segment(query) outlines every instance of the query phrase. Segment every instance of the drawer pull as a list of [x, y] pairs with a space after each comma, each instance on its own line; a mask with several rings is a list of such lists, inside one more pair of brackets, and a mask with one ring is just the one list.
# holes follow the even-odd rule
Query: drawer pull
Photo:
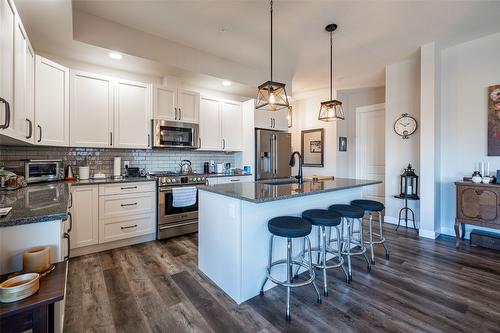
[[123, 227], [121, 227], [122, 230], [127, 229], [136, 228], [137, 226], [137, 224], [135, 224], [135, 225]]
[[233, 179], [229, 181], [233, 182], [238, 182], [241, 180], [239, 179]]
[[137, 202], [133, 203], [125, 204], [121, 204], [122, 207], [133, 206], [137, 205]]
[[137, 186], [132, 186], [128, 187], [121, 187], [121, 190], [136, 189], [137, 189]]

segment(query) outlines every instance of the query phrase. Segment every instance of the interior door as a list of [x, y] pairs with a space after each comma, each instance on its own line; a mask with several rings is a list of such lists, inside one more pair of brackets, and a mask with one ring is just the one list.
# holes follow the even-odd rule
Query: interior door
[[373, 186], [363, 187], [363, 198], [383, 202], [385, 201], [385, 189], [384, 185], [385, 175], [385, 103], [357, 108], [356, 112], [356, 178], [382, 181], [384, 183]]
[[292, 151], [291, 150], [291, 134], [287, 133], [276, 133], [275, 136], [275, 161], [276, 166], [275, 168], [276, 172], [274, 176], [276, 178], [289, 178], [291, 175], [291, 168], [289, 164]]
[[111, 134], [113, 130], [113, 80], [107, 77], [79, 71], [71, 70], [70, 80], [70, 92], [71, 96], [70, 111], [70, 145], [74, 147], [112, 147]]
[[177, 120], [177, 89], [173, 88], [173, 89], [162, 86], [156, 86], [155, 89], [155, 94], [154, 98], [155, 102], [154, 111], [154, 118], [157, 119], [168, 120], [173, 121]]
[[273, 171], [274, 167], [273, 161], [274, 159], [273, 153], [274, 154], [273, 148], [274, 144], [274, 138], [273, 136], [275, 133], [271, 131], [261, 130], [256, 130], [256, 141], [257, 145], [256, 150], [256, 179], [271, 179], [275, 176]]
[[196, 92], [180, 89], [179, 90], [178, 97], [179, 119], [183, 122], [196, 123], [200, 122], [199, 121], [200, 94]]

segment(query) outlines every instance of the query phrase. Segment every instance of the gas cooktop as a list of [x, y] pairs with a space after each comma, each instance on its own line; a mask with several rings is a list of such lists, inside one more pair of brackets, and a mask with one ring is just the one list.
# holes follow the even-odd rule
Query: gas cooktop
[[185, 174], [177, 173], [169, 171], [157, 171], [155, 172], [150, 172], [150, 175], [158, 178], [158, 185], [161, 186], [174, 185], [197, 184], [204, 184], [208, 181], [206, 175], [202, 174], [193, 173], [189, 174]]

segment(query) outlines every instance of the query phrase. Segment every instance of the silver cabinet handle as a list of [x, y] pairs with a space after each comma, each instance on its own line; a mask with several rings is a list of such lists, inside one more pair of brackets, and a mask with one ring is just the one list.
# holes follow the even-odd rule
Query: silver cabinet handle
[[241, 180], [239, 179], [234, 179], [230, 180], [230, 182], [238, 182]]
[[125, 204], [121, 204], [121, 207], [136, 206], [137, 204], [137, 202], [133, 203]]
[[176, 121], [178, 118], [178, 111], [176, 107], [174, 108], [175, 112], [175, 113], [174, 117]]
[[36, 126], [39, 128], [39, 140], [38, 138], [37, 142], [41, 142], [42, 140], [42, 127], [39, 125]]
[[226, 147], [225, 139], [221, 139], [223, 140], [223, 149], [227, 148]]
[[3, 125], [0, 125], [0, 129], [5, 129], [9, 127], [10, 125], [10, 104], [4, 99], [0, 97], [0, 102], [5, 104], [5, 121]]
[[71, 209], [73, 205], [73, 196], [71, 191], [70, 196], [70, 197], [68, 209]]
[[270, 118], [270, 127], [273, 128], [273, 118]]
[[133, 225], [124, 227], [121, 227], [122, 230], [127, 229], [129, 229], [137, 227], [137, 224]]
[[110, 146], [114, 145], [113, 144], [113, 134], [114, 133], [110, 132]]
[[150, 138], [150, 134], [148, 134], [147, 137], [147, 146], [150, 147], [151, 147]]
[[180, 107], [178, 108], [179, 112], [179, 120], [183, 119], [182, 118], [182, 111]]
[[31, 120], [27, 118], [26, 119], [27, 123], [28, 121], [29, 127], [29, 135], [28, 135], [24, 138], [29, 139], [32, 137], [33, 131], [33, 125]]
[[65, 256], [63, 260], [66, 261], [68, 261], [70, 257], [70, 235], [68, 233], [64, 233], [63, 236], [67, 241], [67, 255]]
[[136, 189], [137, 189], [137, 186], [131, 186], [127, 187], [121, 187], [121, 190]]

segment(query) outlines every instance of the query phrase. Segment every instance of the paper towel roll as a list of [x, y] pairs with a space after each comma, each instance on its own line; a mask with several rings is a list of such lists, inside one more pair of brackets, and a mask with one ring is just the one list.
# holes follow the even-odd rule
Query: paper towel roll
[[114, 159], [113, 172], [113, 176], [121, 176], [121, 157], [115, 157]]

